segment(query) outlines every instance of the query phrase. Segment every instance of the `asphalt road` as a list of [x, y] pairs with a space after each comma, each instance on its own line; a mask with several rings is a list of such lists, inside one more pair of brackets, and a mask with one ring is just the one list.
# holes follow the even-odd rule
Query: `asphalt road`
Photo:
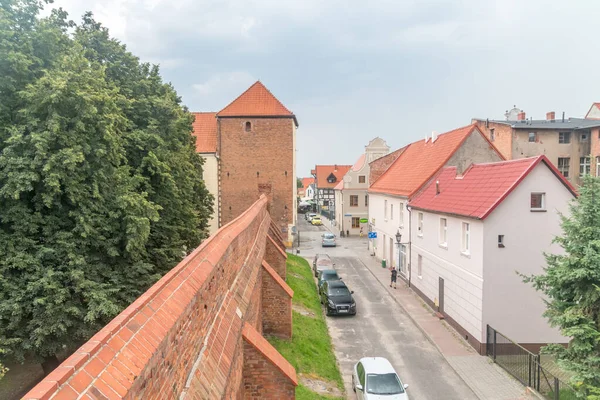
[[407, 392], [411, 400], [422, 400], [452, 399], [461, 400], [478, 399], [475, 395], [451, 367], [435, 347], [428, 340], [358, 258], [354, 254], [355, 249], [345, 247], [344, 238], [338, 238], [338, 247], [324, 249], [320, 247], [320, 236], [327, 228], [310, 226], [300, 215], [299, 221], [300, 241], [300, 255], [311, 260], [315, 253], [328, 253], [333, 259], [339, 274], [353, 292], [357, 305], [357, 316], [327, 317], [328, 325], [349, 398], [355, 398], [351, 385], [351, 376], [353, 365], [361, 358], [367, 356], [381, 356], [389, 359], [404, 382], [409, 385]]

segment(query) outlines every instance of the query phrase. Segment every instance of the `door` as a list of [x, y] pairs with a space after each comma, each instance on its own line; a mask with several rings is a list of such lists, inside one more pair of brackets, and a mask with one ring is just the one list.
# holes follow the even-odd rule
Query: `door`
[[393, 240], [390, 236], [389, 241], [389, 263], [390, 267], [394, 267], [395, 263], [396, 265], [395, 258], [394, 256], [393, 258], [393, 251], [394, 247], [393, 242]]
[[438, 311], [443, 314], [444, 312], [444, 279], [440, 277], [439, 278], [439, 302]]
[[400, 246], [399, 244], [399, 269], [402, 274], [406, 275], [406, 250], [406, 246], [401, 244]]

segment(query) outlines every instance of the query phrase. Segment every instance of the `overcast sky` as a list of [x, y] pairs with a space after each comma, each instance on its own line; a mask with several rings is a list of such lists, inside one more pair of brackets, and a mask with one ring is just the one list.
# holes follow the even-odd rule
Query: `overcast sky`
[[566, 116], [583, 116], [593, 101], [600, 101], [600, 35], [597, 30], [600, 19], [600, 1], [508, 0], [403, 1], [397, 0], [55, 0], [53, 7], [63, 7], [75, 21], [88, 9], [142, 60], [160, 64], [164, 79], [171, 82], [191, 111], [218, 111], [259, 78], [297, 117], [300, 125], [297, 136], [298, 176], [308, 176], [315, 164], [353, 164], [372, 138], [379, 136], [395, 149], [436, 131], [440, 133], [469, 124], [472, 117], [502, 118], [505, 111], [515, 105], [525, 110], [528, 117], [545, 118], [546, 111], [566, 112]]

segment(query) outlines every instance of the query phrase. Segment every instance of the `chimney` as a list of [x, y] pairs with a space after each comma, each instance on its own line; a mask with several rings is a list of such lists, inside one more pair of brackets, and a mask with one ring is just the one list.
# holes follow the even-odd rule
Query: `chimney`
[[440, 193], [439, 185], [439, 181], [436, 181], [436, 195], [439, 195]]
[[436, 138], [437, 140], [437, 135], [438, 135], [436, 131], [432, 131], [432, 136], [431, 134], [432, 139], [432, 143], [435, 142]]
[[524, 121], [526, 118], [526, 113], [523, 111], [522, 111], [518, 113], [517, 118], [518, 121]]
[[337, 165], [338, 164], [335, 164], [334, 167], [334, 171], [337, 172], [337, 168], [338, 170]]
[[546, 120], [549, 121], [554, 122], [555, 120], [555, 112], [553, 111], [546, 113]]
[[563, 110], [562, 115], [562, 122], [564, 122], [565, 118], [565, 113]]

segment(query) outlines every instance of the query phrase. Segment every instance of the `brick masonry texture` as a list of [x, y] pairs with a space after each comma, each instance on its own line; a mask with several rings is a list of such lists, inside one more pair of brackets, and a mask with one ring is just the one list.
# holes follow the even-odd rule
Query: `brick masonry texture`
[[269, 234], [267, 237], [266, 251], [265, 254], [265, 259], [268, 263], [279, 275], [282, 279], [286, 280], [286, 265], [287, 255], [285, 252], [276, 242]]
[[[287, 232], [288, 224], [293, 224], [293, 214], [295, 203], [295, 186], [296, 180], [293, 163], [294, 149], [294, 122], [292, 118], [218, 118], [220, 137], [219, 149], [220, 159], [220, 172], [221, 226], [236, 218], [264, 193], [268, 198], [271, 204], [269, 212], [279, 232]], [[245, 132], [245, 122], [251, 122], [251, 132]]]
[[262, 313], [264, 333], [268, 335], [276, 336], [284, 338], [291, 338], [292, 334], [292, 303], [293, 291], [287, 285], [273, 268], [265, 261], [263, 261], [262, 288]]
[[[243, 398], [246, 384], [252, 382], [246, 379], [243, 331], [244, 324], [263, 340], [254, 340], [265, 345], [261, 333], [264, 329], [263, 308], [263, 295], [265, 291], [278, 303], [290, 301], [289, 287], [279, 285], [279, 292], [269, 283], [269, 290], [263, 290], [264, 260], [267, 233], [272, 222], [267, 210], [267, 198], [263, 196], [236, 219], [208, 239], [72, 355], [25, 396], [24, 399], [50, 399], [73, 398], [98, 399], [184, 399]], [[291, 365], [277, 353], [267, 350], [262, 366], [269, 364], [277, 370], [288, 372], [278, 380], [294, 387], [296, 378]], [[268, 330], [278, 329], [279, 325], [269, 322]], [[294, 398], [292, 389], [291, 395], [277, 398], [286, 399]], [[288, 335], [286, 326], [283, 333], [273, 332], [279, 335]]]
[[397, 158], [401, 155], [405, 148], [402, 148], [387, 155], [377, 159], [373, 161], [369, 164], [370, 170], [369, 183], [372, 184], [384, 173]]
[[[512, 142], [513, 130], [510, 125], [491, 122], [488, 122], [486, 128], [486, 121], [474, 120], [471, 122], [475, 123], [480, 130], [494, 145], [503, 156], [507, 160], [513, 159], [512, 148]], [[494, 129], [494, 139], [491, 138], [491, 130]]]

